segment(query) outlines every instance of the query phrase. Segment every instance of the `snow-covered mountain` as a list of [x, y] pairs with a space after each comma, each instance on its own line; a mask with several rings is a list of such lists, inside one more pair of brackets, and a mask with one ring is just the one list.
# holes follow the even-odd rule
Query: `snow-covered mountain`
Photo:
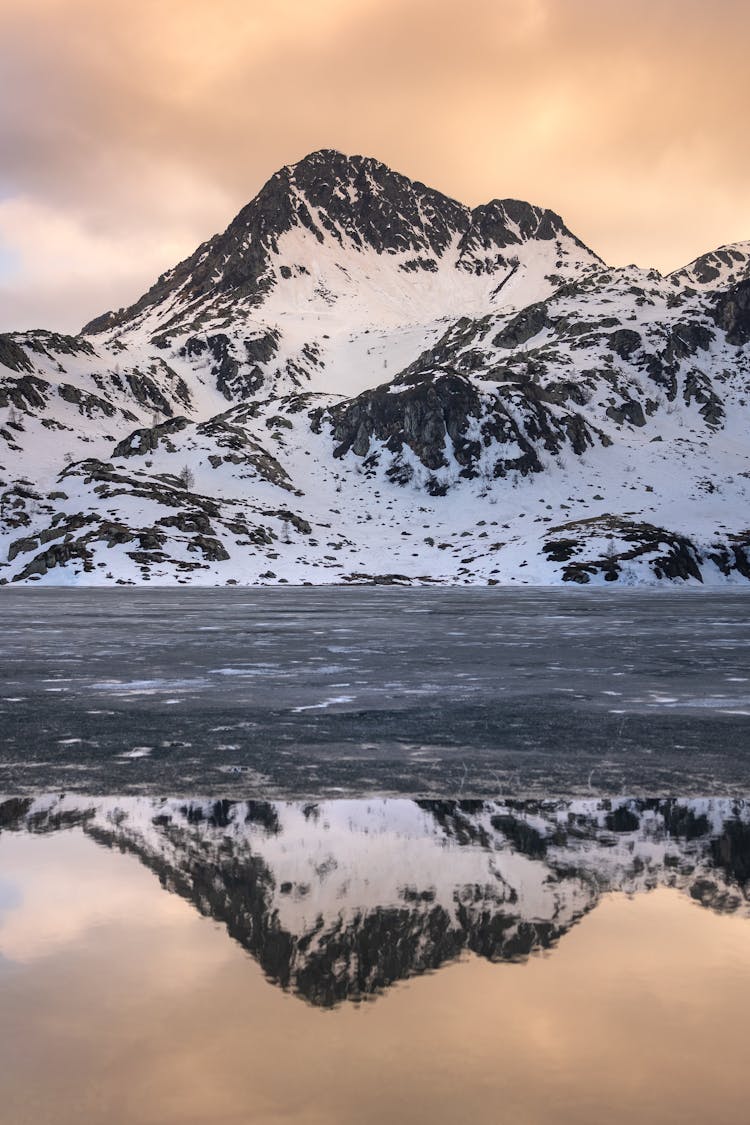
[[78, 828], [100, 845], [137, 856], [162, 884], [226, 927], [228, 934], [250, 952], [272, 982], [321, 1007], [374, 997], [396, 982], [440, 967], [468, 951], [492, 961], [519, 962], [551, 948], [609, 893], [642, 894], [663, 886], [688, 895], [701, 907], [750, 918], [750, 806], [745, 800], [597, 800], [522, 802], [367, 800], [314, 803], [155, 800], [150, 798], [91, 798], [58, 796], [0, 800], [0, 831], [51, 832]]
[[322, 151], [278, 172], [226, 229], [165, 275], [134, 305], [93, 319], [76, 338], [41, 331], [0, 335], [0, 581], [59, 583], [432, 582], [743, 582], [750, 577], [750, 447], [750, 242], [722, 248], [667, 276], [634, 267], [610, 269], [550, 211], [507, 198], [470, 209], [367, 158]]
[[722, 247], [714, 251], [702, 255], [682, 269], [674, 272], [671, 276], [690, 287], [706, 290], [725, 288], [750, 279], [750, 240]]

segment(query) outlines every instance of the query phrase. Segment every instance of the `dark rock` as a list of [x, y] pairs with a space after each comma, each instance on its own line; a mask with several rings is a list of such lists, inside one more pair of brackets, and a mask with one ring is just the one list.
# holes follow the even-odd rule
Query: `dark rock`
[[157, 522], [160, 526], [177, 528], [179, 531], [190, 534], [198, 534], [210, 536], [215, 536], [215, 531], [206, 513], [199, 510], [194, 511], [179, 512], [175, 515], [161, 518]]
[[167, 536], [155, 527], [139, 529], [136, 533], [139, 541], [139, 546], [142, 551], [151, 551], [160, 549], [166, 542]]
[[199, 550], [201, 551], [205, 560], [209, 562], [222, 561], [228, 560], [230, 556], [220, 541], [216, 538], [200, 534], [190, 539], [188, 543], [188, 550], [192, 551]]
[[642, 342], [640, 334], [634, 330], [625, 328], [621, 328], [607, 336], [607, 342], [610, 349], [623, 359], [627, 359], [642, 346]]
[[616, 423], [621, 425], [626, 422], [638, 427], [644, 426], [646, 421], [642, 407], [636, 400], [624, 400], [618, 407], [610, 406], [606, 411], [607, 416], [613, 419]]
[[669, 336], [669, 343], [673, 355], [678, 359], [690, 357], [700, 350], [707, 350], [715, 337], [715, 333], [706, 326], [698, 322], [681, 322], [672, 329]]
[[80, 355], [95, 356], [96, 353], [91, 342], [79, 335], [75, 336], [44, 330], [36, 329], [25, 333], [25, 342], [30, 349], [53, 358], [55, 355], [74, 356]]
[[567, 562], [577, 553], [581, 546], [580, 540], [566, 538], [556, 539], [545, 542], [542, 549], [547, 556], [549, 562]]
[[169, 436], [183, 431], [189, 424], [188, 418], [177, 416], [155, 426], [137, 429], [117, 444], [111, 455], [116, 458], [125, 458], [147, 454], [155, 451], [162, 442], [170, 452], [174, 451], [177, 447], [167, 440]]
[[108, 548], [112, 548], [119, 545], [123, 545], [133, 541], [135, 534], [128, 527], [121, 523], [110, 521], [102, 521], [98, 531], [98, 538], [105, 541]]
[[384, 385], [330, 410], [336, 447], [333, 456], [342, 458], [350, 449], [358, 456], [365, 457], [373, 439], [385, 442], [392, 453], [398, 453], [407, 445], [426, 467], [433, 470], [445, 466], [445, 439], [448, 434], [455, 446], [455, 455], [460, 464], [467, 464], [463, 436], [469, 416], [478, 418], [481, 412], [478, 392], [464, 377], [440, 374], [435, 380], [425, 379], [392, 394], [390, 385]]
[[32, 798], [22, 798], [14, 797], [0, 800], [0, 830], [7, 829], [14, 829], [19, 827], [28, 813], [33, 803]]
[[157, 410], [164, 415], [171, 416], [173, 412], [172, 405], [165, 396], [160, 386], [152, 376], [144, 374], [135, 368], [124, 375], [125, 381], [134, 399], [142, 406], [152, 410]]
[[727, 291], [717, 296], [714, 309], [714, 315], [717, 323], [725, 332], [729, 343], [737, 347], [750, 343], [750, 278], [734, 285]]
[[58, 386], [58, 394], [64, 400], [77, 406], [80, 412], [90, 418], [95, 417], [97, 413], [111, 418], [116, 412], [114, 406], [107, 400], [68, 384], [63, 383]]
[[540, 303], [528, 307], [513, 317], [505, 327], [494, 337], [493, 342], [494, 346], [511, 349], [516, 348], [530, 340], [549, 325], [546, 304]]
[[40, 544], [38, 538], [32, 537], [23, 537], [13, 541], [9, 544], [7, 556], [9, 562], [13, 561], [20, 553], [27, 553], [38, 548]]
[[73, 560], [82, 562], [84, 571], [89, 571], [93, 570], [93, 552], [83, 543], [74, 541], [56, 544], [39, 554], [32, 560], [13, 578], [13, 582], [24, 581], [34, 576], [42, 576], [55, 567], [64, 566]]
[[33, 371], [33, 365], [24, 349], [8, 334], [0, 334], [0, 364], [16, 372], [24, 371], [29, 372]]
[[51, 386], [47, 381], [35, 375], [26, 375], [21, 377], [4, 379], [0, 385], [0, 407], [14, 406], [18, 410], [25, 411], [42, 410], [47, 404], [47, 394]]

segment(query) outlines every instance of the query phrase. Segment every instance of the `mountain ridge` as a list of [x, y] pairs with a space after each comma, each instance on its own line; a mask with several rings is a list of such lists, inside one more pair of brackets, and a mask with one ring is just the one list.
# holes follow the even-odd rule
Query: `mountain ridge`
[[[228, 289], [241, 298], [257, 287], [256, 299], [262, 298], [269, 280], [263, 276], [268, 264], [268, 252], [278, 250], [278, 237], [300, 224], [322, 243], [324, 232], [340, 241], [346, 235], [358, 250], [369, 244], [379, 253], [403, 251], [443, 255], [454, 235], [459, 235], [459, 260], [475, 246], [485, 251], [503, 248], [533, 237], [548, 240], [563, 233], [589, 254], [588, 248], [568, 231], [558, 214], [518, 200], [494, 199], [473, 209], [417, 181], [411, 181], [371, 157], [347, 156], [334, 150], [319, 150], [276, 172], [221, 233], [214, 235], [176, 266], [162, 274], [154, 286], [132, 305], [100, 315], [82, 328], [81, 335], [97, 333], [119, 326], [163, 299], [187, 276], [194, 278], [190, 296], [204, 297], [213, 275], [220, 290]], [[324, 215], [323, 228], [315, 220], [315, 213]]]

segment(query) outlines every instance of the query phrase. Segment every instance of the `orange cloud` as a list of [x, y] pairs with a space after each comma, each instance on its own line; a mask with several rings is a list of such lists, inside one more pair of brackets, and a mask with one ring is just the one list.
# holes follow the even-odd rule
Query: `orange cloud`
[[[750, 152], [744, 134], [750, 79], [744, 56], [750, 33], [750, 7], [735, 0], [643, 0], [445, 0], [110, 0], [5, 0], [0, 13], [0, 191], [81, 232], [67, 252], [81, 265], [62, 299], [55, 301], [55, 273], [32, 231], [0, 225], [0, 238], [22, 258], [21, 274], [3, 283], [3, 323], [29, 313], [19, 288], [36, 286], [41, 304], [33, 319], [72, 328], [100, 310], [103, 287], [118, 305], [134, 298], [159, 272], [227, 222], [278, 167], [322, 146], [377, 156], [392, 166], [470, 204], [509, 194], [555, 208], [578, 234], [608, 260], [671, 268], [720, 243], [750, 237]], [[111, 247], [125, 270], [98, 259], [91, 245]], [[49, 261], [58, 254], [50, 232]]]

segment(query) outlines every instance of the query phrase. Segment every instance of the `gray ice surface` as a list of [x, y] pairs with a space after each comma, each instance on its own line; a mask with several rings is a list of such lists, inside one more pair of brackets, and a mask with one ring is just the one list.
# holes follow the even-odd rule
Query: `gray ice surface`
[[64, 790], [92, 793], [255, 795], [299, 798], [374, 793], [456, 797], [603, 793], [656, 794], [716, 794], [750, 790], [750, 594], [693, 590], [595, 591], [559, 589], [241, 588], [173, 590], [6, 589], [0, 592], [0, 794]]

